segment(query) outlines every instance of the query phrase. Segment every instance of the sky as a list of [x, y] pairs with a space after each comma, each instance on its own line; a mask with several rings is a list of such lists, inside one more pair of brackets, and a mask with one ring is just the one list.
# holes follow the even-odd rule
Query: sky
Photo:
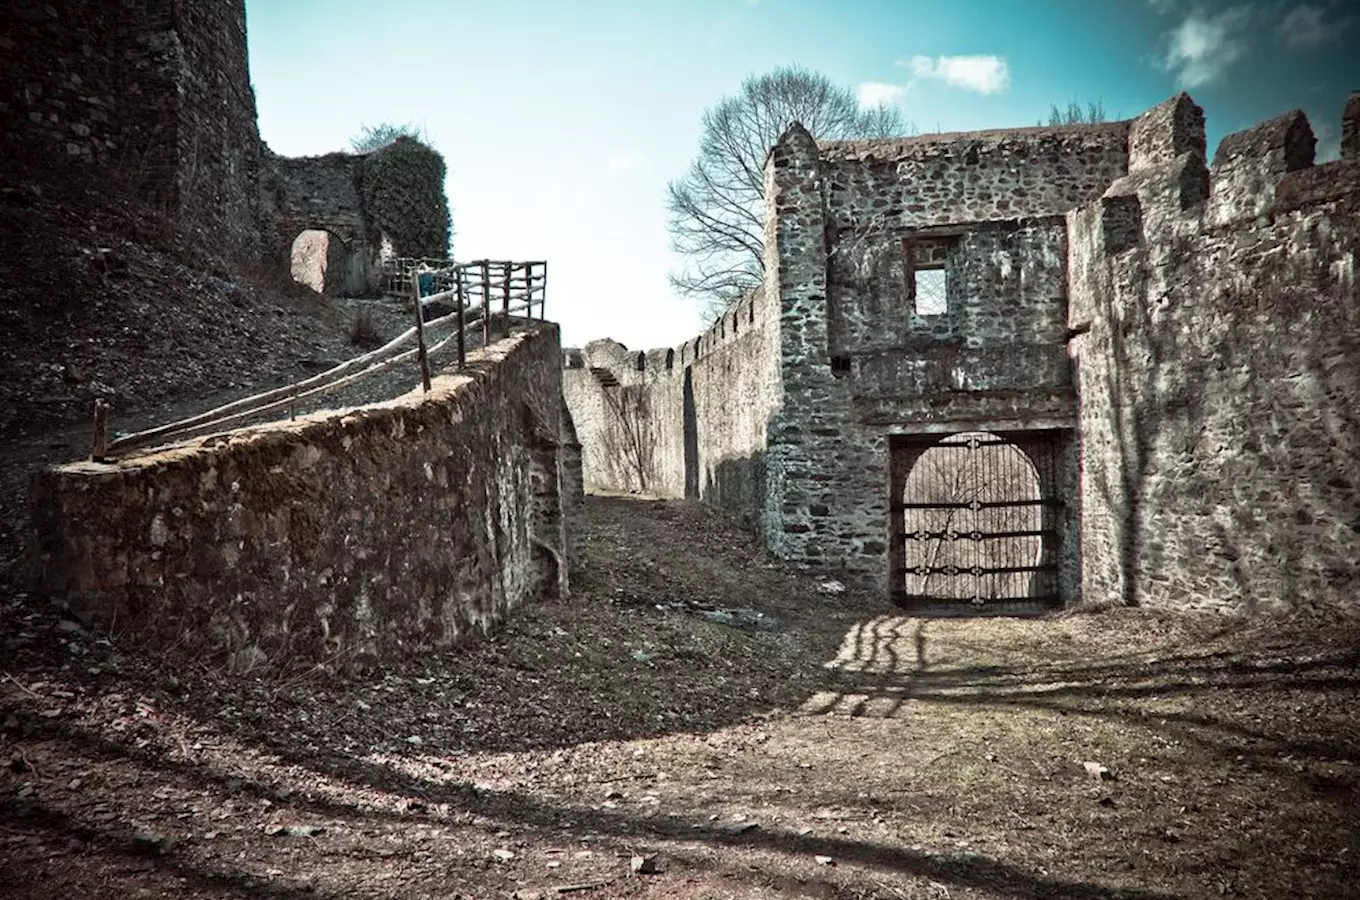
[[682, 265], [668, 247], [666, 182], [682, 174], [697, 149], [702, 111], [738, 90], [743, 78], [794, 63], [823, 73], [867, 103], [892, 103], [920, 133], [1035, 125], [1055, 103], [1099, 101], [1110, 119], [1132, 117], [1184, 89], [1206, 110], [1210, 153], [1222, 136], [1298, 107], [1307, 112], [1319, 140], [1319, 160], [1336, 157], [1342, 108], [1350, 91], [1360, 88], [1360, 4], [1349, 0], [1189, 2], [1177, 0], [460, 0], [246, 0], [250, 59], [262, 137], [275, 152], [299, 157], [343, 150], [362, 126], [390, 122], [415, 124], [446, 160], [457, 259], [548, 260], [547, 316], [559, 322], [568, 347], [609, 336], [635, 349], [677, 345], [702, 328], [702, 304], [673, 294], [666, 277]]

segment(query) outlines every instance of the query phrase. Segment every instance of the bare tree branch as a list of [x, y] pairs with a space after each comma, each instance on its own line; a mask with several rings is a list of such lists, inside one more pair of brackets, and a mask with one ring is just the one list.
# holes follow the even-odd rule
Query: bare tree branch
[[725, 98], [702, 114], [699, 151], [685, 175], [668, 184], [667, 201], [672, 249], [687, 258], [684, 269], [669, 276], [675, 290], [707, 301], [710, 312], [747, 293], [762, 280], [764, 273], [764, 166], [767, 153], [790, 124], [798, 120], [817, 139], [857, 139], [895, 136], [910, 132], [897, 108], [888, 107], [861, 108], [850, 90], [833, 84], [826, 76], [796, 66], [746, 78], [736, 96]]

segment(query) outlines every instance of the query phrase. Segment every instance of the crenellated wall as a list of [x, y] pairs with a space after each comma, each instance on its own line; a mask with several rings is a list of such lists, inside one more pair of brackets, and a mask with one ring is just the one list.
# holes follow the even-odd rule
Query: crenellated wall
[[[1171, 152], [1132, 155], [1130, 175], [1070, 215], [1070, 323], [1083, 333], [1071, 342], [1080, 389], [1083, 580], [1087, 597], [1150, 606], [1244, 610], [1355, 605], [1354, 586], [1360, 582], [1360, 311], [1355, 265], [1360, 250], [1360, 148], [1348, 144], [1341, 161], [1313, 166], [1313, 132], [1303, 113], [1293, 112], [1223, 139], [1209, 169], [1205, 167], [1202, 112], [1183, 94], [1139, 118], [1134, 130]], [[1360, 112], [1356, 94], [1346, 108], [1344, 134], [1355, 135]]]
[[[1207, 166], [1203, 111], [1182, 94], [1127, 122], [819, 145], [796, 123], [770, 151], [766, 169], [766, 284], [756, 303], [758, 330], [724, 339], [733, 315], [672, 355], [683, 377], [657, 372], [657, 351], [637, 356], [608, 341], [587, 346], [568, 375], [568, 402], [581, 421], [588, 489], [639, 490], [704, 497], [757, 519], [770, 549], [779, 557], [900, 589], [903, 484], [924, 451], [943, 435], [989, 431], [1023, 452], [1035, 466], [1044, 503], [1044, 559], [1056, 559], [1058, 598], [1232, 610], [1354, 603], [1347, 586], [1360, 581], [1360, 318], [1355, 285], [1360, 209], [1360, 98], [1356, 94], [1343, 114], [1342, 161], [1314, 167], [1312, 129], [1302, 113], [1289, 113], [1224, 139]], [[715, 457], [758, 460], [729, 484], [713, 477]], [[922, 302], [933, 283], [943, 303]]]
[[564, 395], [582, 447], [582, 469], [585, 490], [634, 492], [666, 497], [699, 497], [754, 526], [761, 519], [766, 467], [767, 425], [778, 396], [777, 338], [773, 310], [760, 289], [734, 303], [704, 334], [677, 347], [636, 352], [607, 339], [565, 351]]

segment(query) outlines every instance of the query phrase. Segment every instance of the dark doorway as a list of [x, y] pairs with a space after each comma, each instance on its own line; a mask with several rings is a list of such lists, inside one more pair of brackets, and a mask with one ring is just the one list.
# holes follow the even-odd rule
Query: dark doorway
[[349, 249], [341, 239], [328, 231], [320, 229], [307, 229], [297, 235], [290, 249], [290, 269], [293, 279], [319, 293], [330, 295], [342, 295], [350, 288], [351, 274], [351, 255]]

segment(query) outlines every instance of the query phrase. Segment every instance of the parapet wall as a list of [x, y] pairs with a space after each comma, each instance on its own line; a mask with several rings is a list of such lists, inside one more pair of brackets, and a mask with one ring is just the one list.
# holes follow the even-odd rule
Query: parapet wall
[[[1134, 128], [1167, 151], [1136, 158], [1130, 174], [1099, 199], [1068, 215], [1071, 325], [1084, 333], [1071, 342], [1080, 388], [1083, 580], [1086, 597], [1141, 605], [1239, 610], [1353, 605], [1360, 576], [1360, 319], [1355, 266], [1360, 246], [1360, 151], [1352, 148], [1337, 162], [1313, 166], [1313, 132], [1302, 113], [1292, 113], [1223, 139], [1210, 170], [1205, 166], [1202, 111], [1183, 95], [1147, 113]], [[1342, 132], [1354, 135], [1360, 109], [1353, 97]]]
[[138, 643], [208, 659], [236, 670], [315, 663], [358, 668], [390, 657], [441, 648], [501, 623], [518, 605], [566, 591], [564, 518], [574, 513], [572, 458], [563, 448], [561, 361], [555, 326], [512, 336], [472, 355], [468, 372], [437, 376], [431, 394], [415, 392], [387, 403], [300, 418], [106, 464], [75, 463], [43, 472], [33, 483], [39, 588], [65, 597], [78, 615], [116, 633], [133, 632]]
[[566, 350], [565, 397], [580, 438], [585, 489], [590, 491], [633, 492], [665, 497], [700, 497], [754, 525], [760, 518], [764, 494], [766, 426], [778, 402], [778, 318], [761, 289], [730, 306], [701, 336], [674, 348], [634, 352], [611, 340], [595, 341], [580, 350]]

